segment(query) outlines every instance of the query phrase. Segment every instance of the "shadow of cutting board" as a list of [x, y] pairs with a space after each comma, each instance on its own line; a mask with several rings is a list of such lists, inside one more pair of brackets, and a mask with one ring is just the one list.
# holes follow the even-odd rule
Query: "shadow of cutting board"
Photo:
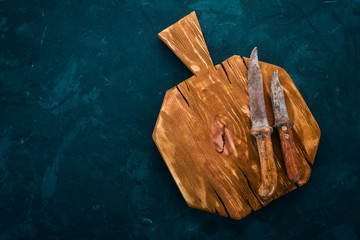
[[220, 65], [214, 66], [210, 57], [195, 12], [193, 12], [158, 34], [160, 38], [182, 61], [195, 75], [167, 91], [156, 124], [153, 134], [153, 138], [182, 195], [189, 206], [236, 219], [240, 219], [268, 204], [272, 201], [306, 183], [309, 179], [320, 137], [320, 130], [314, 118], [290, 77], [284, 69], [268, 63], [260, 62], [260, 67], [263, 75], [265, 99], [267, 114], [270, 125], [274, 126], [274, 118], [271, 106], [270, 91], [270, 80], [274, 71], [278, 69], [280, 82], [284, 90], [289, 116], [294, 123], [294, 137], [301, 173], [301, 180], [295, 185], [289, 181], [286, 175], [279, 137], [275, 130], [272, 136], [274, 155], [278, 173], [278, 185], [276, 191], [271, 198], [264, 200], [259, 197], [257, 192], [261, 182], [259, 157], [257, 150], [256, 140], [249, 134], [251, 126], [247, 79], [247, 65], [248, 59], [235, 55], [226, 60]]

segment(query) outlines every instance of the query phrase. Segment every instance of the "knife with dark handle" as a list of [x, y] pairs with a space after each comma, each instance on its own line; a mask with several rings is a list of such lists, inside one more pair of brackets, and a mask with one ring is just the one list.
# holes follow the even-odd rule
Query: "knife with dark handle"
[[271, 139], [271, 134], [273, 130], [269, 125], [266, 114], [262, 76], [258, 60], [257, 48], [255, 47], [252, 52], [249, 60], [248, 73], [248, 85], [250, 106], [251, 120], [252, 126], [250, 132], [252, 136], [256, 139], [260, 161], [261, 173], [261, 177], [262, 181], [258, 191], [261, 198], [266, 199], [270, 197], [275, 191], [277, 183], [277, 172], [273, 154], [273, 151]]
[[284, 93], [279, 80], [278, 75], [278, 71], [275, 71], [272, 77], [270, 90], [271, 94], [271, 99], [275, 120], [275, 125], [274, 127], [278, 130], [283, 154], [286, 171], [288, 177], [291, 182], [296, 183], [300, 180], [300, 174], [299, 165], [296, 152], [295, 147], [292, 130], [293, 122], [289, 120], [288, 114], [285, 101]]

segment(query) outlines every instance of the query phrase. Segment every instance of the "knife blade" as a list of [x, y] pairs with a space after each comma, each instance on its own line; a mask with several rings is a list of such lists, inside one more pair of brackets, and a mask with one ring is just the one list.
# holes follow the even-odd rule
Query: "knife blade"
[[272, 74], [270, 89], [272, 106], [275, 119], [275, 125], [274, 127], [278, 130], [283, 154], [286, 171], [288, 177], [291, 182], [295, 183], [300, 180], [300, 174], [299, 165], [295, 148], [295, 145], [292, 132], [293, 122], [289, 118], [285, 100], [284, 92], [280, 83], [278, 76], [278, 72], [277, 70]]
[[275, 191], [277, 183], [277, 174], [276, 167], [273, 155], [273, 151], [271, 139], [272, 128], [269, 124], [267, 119], [264, 96], [263, 81], [259, 63], [258, 60], [258, 54], [256, 46], [251, 54], [248, 66], [248, 86], [250, 106], [251, 120], [252, 125], [250, 131], [251, 135], [256, 139], [260, 161], [261, 173], [261, 184], [258, 190], [260, 197], [264, 199], [269, 198]]

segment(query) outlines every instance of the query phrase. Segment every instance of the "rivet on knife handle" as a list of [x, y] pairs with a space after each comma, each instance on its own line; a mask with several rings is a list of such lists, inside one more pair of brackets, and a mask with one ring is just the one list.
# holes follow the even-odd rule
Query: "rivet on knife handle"
[[275, 118], [275, 127], [279, 133], [286, 171], [288, 177], [291, 182], [295, 183], [300, 180], [300, 174], [299, 165], [295, 148], [295, 145], [292, 132], [293, 122], [289, 120], [286, 106], [285, 101], [284, 93], [279, 81], [278, 76], [278, 71], [275, 71], [272, 77], [271, 82], [271, 97], [273, 110]]
[[277, 171], [274, 159], [271, 138], [272, 129], [269, 125], [266, 114], [262, 76], [258, 60], [257, 48], [254, 48], [251, 54], [248, 66], [248, 85], [250, 106], [251, 120], [252, 126], [250, 132], [256, 139], [260, 161], [261, 173], [261, 180], [262, 182], [258, 191], [259, 195], [264, 199], [269, 198], [275, 191], [277, 183]]

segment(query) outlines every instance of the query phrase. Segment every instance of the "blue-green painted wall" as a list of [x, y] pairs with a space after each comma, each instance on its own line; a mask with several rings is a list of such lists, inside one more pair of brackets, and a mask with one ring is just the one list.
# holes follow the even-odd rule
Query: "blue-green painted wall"
[[[113, 0], [63, 1], [49, 0], [0, 0], [0, 239], [263, 239], [358, 239], [360, 226], [359, 155], [356, 151], [360, 148], [359, 106], [360, 74], [360, 0], [355, 0], [269, 0], [189, 1]], [[152, 131], [166, 90], [191, 76], [190, 72], [158, 38], [157, 33], [194, 10], [197, 14], [213, 61], [217, 64], [235, 54], [248, 57], [253, 46], [258, 46], [261, 60], [281, 66], [288, 71], [318, 122], [322, 131], [321, 141], [309, 183], [241, 221], [236, 221], [189, 208], [184, 201], [151, 138]]]

